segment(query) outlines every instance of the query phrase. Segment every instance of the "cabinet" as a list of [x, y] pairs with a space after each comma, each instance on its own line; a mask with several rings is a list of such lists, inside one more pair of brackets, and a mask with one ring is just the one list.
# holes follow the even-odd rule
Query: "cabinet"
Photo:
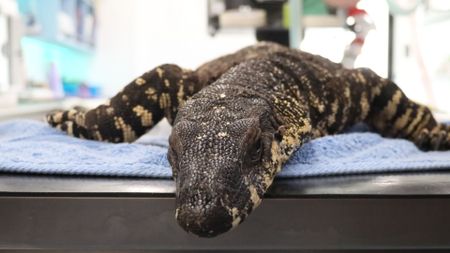
[[91, 0], [18, 0], [19, 8], [24, 20], [26, 28], [26, 35], [54, 43], [84, 51], [91, 51], [95, 48], [96, 25], [96, 15], [94, 2]]

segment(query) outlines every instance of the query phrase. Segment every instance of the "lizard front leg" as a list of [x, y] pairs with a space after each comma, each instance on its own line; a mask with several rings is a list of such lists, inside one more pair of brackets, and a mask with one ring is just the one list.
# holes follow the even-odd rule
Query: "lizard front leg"
[[131, 82], [121, 91], [106, 103], [99, 106], [94, 109], [86, 111], [82, 111], [74, 109], [66, 111], [59, 111], [51, 113], [46, 117], [49, 124], [66, 132], [70, 135], [81, 138], [112, 142], [132, 142], [149, 130], [165, 116], [171, 124], [172, 123], [178, 111], [178, 107], [184, 103], [187, 98], [191, 96], [200, 89], [195, 72], [184, 70], [175, 65], [165, 64], [145, 73]]
[[50, 113], [47, 117], [49, 124], [66, 132], [70, 135], [82, 138], [113, 142], [132, 142], [147, 131], [165, 116], [171, 124], [172, 123], [180, 105], [187, 99], [205, 86], [209, 85], [232, 67], [246, 60], [275, 51], [284, 51], [284, 48], [273, 43], [260, 43], [208, 62], [199, 67], [195, 72], [183, 70], [175, 65], [163, 65], [148, 72], [133, 81], [107, 103], [87, 112], [83, 112], [75, 109]]

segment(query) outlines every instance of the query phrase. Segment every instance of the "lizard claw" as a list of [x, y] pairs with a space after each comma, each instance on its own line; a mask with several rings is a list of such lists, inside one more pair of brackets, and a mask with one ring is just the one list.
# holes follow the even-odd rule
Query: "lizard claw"
[[64, 122], [63, 117], [64, 111], [60, 110], [56, 110], [56, 111], [51, 112], [47, 114], [45, 119], [52, 127], [56, 127], [63, 122]]

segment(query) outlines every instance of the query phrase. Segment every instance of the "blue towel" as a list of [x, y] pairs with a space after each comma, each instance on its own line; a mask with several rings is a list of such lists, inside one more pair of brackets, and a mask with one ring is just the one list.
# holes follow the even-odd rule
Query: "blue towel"
[[[48, 127], [45, 123], [26, 120], [19, 120], [0, 123], [0, 172], [77, 175], [116, 176], [148, 177], [155, 178], [168, 178], [172, 176], [169, 164], [166, 158], [167, 146], [167, 137], [146, 137], [134, 144], [113, 144], [79, 139], [70, 137], [55, 129]], [[423, 152], [419, 150], [410, 142], [405, 140], [384, 138], [377, 134], [368, 132], [355, 132], [324, 137], [311, 141], [298, 150], [284, 167], [278, 176], [282, 178], [370, 173], [410, 171], [420, 171], [450, 169], [450, 151], [440, 152]]]

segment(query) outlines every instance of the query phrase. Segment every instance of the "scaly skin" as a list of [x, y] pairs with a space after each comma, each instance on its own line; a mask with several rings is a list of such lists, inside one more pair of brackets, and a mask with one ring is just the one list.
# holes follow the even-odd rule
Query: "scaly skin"
[[410, 140], [424, 150], [450, 150], [450, 130], [447, 126], [437, 123], [428, 108], [410, 101], [393, 82], [378, 76], [369, 69], [349, 70], [322, 57], [291, 49], [272, 43], [260, 43], [204, 64], [195, 71], [184, 70], [175, 65], [162, 65], [134, 80], [106, 104], [85, 112], [73, 110], [48, 114], [48, 122], [74, 136], [110, 142], [131, 142], [143, 134], [165, 116], [173, 126], [168, 156], [176, 183], [176, 217], [180, 225], [187, 231], [206, 237], [216, 236], [237, 226], [258, 206], [277, 173], [295, 150], [310, 139], [340, 132], [358, 122], [365, 122], [383, 136], [405, 138]]

